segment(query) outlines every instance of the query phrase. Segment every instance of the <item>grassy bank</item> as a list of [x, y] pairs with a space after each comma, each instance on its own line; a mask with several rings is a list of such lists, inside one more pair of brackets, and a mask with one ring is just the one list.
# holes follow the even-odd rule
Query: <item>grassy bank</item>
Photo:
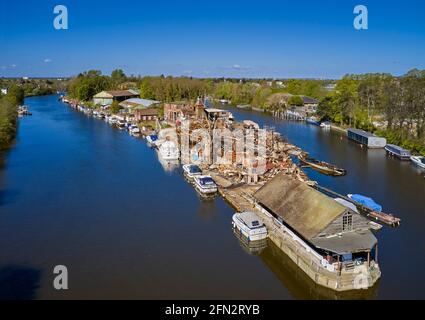
[[17, 107], [6, 98], [2, 98], [0, 101], [0, 150], [3, 150], [10, 146], [16, 135], [17, 127]]

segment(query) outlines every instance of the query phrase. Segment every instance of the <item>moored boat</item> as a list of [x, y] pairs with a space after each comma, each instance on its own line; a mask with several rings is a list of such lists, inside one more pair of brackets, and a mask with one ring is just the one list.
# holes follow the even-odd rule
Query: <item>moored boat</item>
[[388, 152], [387, 153], [398, 158], [402, 160], [409, 160], [411, 159], [411, 155], [410, 151], [403, 148], [402, 147], [391, 144], [387, 144], [384, 149]]
[[260, 218], [256, 214], [252, 212], [243, 212], [241, 213], [235, 213], [232, 218], [232, 224], [234, 228], [238, 230], [250, 241], [256, 241], [263, 240], [267, 238], [267, 230], [264, 224]]
[[184, 173], [187, 178], [192, 179], [196, 176], [198, 176], [202, 175], [202, 171], [197, 165], [191, 164], [186, 164], [182, 166], [183, 170]]
[[377, 212], [382, 212], [382, 206], [375, 202], [372, 198], [368, 197], [358, 194], [348, 194], [347, 197], [359, 204], [360, 204], [369, 208]]
[[302, 154], [297, 157], [298, 158], [302, 164], [306, 165], [325, 174], [335, 176], [342, 176], [347, 174], [347, 171], [344, 169], [328, 163], [326, 162], [317, 160]]
[[320, 124], [319, 118], [318, 120], [316, 117], [308, 117], [307, 119], [306, 117], [306, 121], [308, 124], [317, 125], [315, 126], [320, 126], [321, 122]]
[[146, 138], [148, 144], [152, 146], [155, 146], [155, 142], [158, 140], [158, 136], [156, 135], [148, 135]]
[[331, 123], [327, 121], [323, 122], [320, 124], [320, 126], [321, 128], [326, 129], [330, 129], [331, 127]]
[[128, 128], [129, 133], [134, 136], [136, 136], [140, 135], [141, 132], [139, 127], [137, 125], [131, 124]]
[[410, 158], [412, 162], [413, 163], [419, 167], [425, 169], [425, 157], [423, 156], [411, 156], [411, 158]]
[[200, 175], [202, 176], [195, 176], [194, 179], [196, 189], [202, 194], [214, 194], [216, 193], [218, 189], [216, 184], [212, 178], [211, 176], [206, 176]]

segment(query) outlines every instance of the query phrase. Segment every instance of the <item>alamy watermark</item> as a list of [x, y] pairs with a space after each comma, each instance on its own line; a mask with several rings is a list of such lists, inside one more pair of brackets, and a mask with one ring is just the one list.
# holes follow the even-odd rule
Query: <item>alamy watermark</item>
[[356, 7], [355, 5], [353, 12], [356, 16], [354, 19], [353, 25], [356, 30], [368, 30], [368, 8], [364, 5], [357, 5]]
[[68, 28], [68, 10], [66, 6], [64, 5], [56, 5], [53, 10], [53, 13], [56, 14], [56, 15], [53, 21], [53, 25], [56, 30], [67, 30]]

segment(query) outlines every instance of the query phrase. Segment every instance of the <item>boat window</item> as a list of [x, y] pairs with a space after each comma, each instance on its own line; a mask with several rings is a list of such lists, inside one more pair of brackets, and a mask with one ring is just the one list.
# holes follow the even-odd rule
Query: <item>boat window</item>
[[343, 225], [342, 227], [343, 231], [351, 231], [352, 229], [352, 214], [348, 212], [343, 215]]
[[255, 227], [260, 225], [259, 221], [252, 221], [252, 226], [254, 226]]

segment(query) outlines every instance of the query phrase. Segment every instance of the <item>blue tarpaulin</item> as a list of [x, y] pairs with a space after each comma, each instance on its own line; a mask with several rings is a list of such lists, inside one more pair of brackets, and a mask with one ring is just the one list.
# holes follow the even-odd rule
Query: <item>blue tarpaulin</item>
[[372, 199], [368, 197], [361, 195], [357, 194], [353, 194], [352, 196], [351, 194], [351, 199], [357, 202], [374, 210], [378, 212], [381, 212], [382, 210], [382, 206], [378, 204]]

